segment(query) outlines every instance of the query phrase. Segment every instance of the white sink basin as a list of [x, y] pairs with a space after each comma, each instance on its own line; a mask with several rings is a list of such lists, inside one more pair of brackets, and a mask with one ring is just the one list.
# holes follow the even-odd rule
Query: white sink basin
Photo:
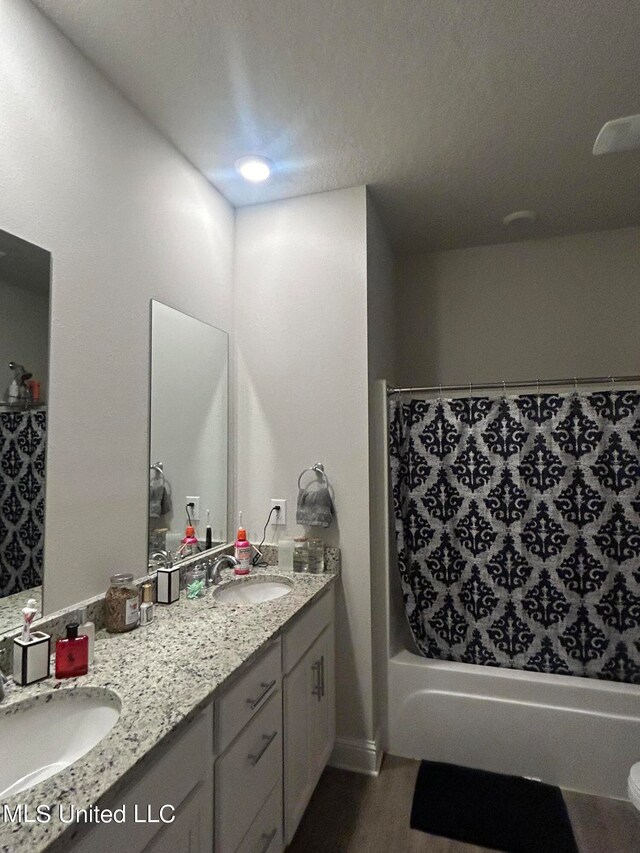
[[121, 707], [119, 698], [112, 691], [95, 688], [78, 688], [49, 693], [5, 708], [0, 705], [0, 801], [27, 789], [63, 770], [84, 755], [108, 734], [119, 718]]
[[258, 604], [280, 598], [290, 593], [293, 585], [289, 580], [274, 578], [252, 578], [247, 580], [239, 580], [233, 581], [218, 589], [214, 594], [217, 600], [225, 604], [242, 605], [249, 605]]

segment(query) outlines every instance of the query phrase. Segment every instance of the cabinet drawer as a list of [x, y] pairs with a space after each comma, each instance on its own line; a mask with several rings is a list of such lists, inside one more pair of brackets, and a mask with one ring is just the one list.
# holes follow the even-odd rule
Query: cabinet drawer
[[261, 809], [235, 853], [280, 853], [283, 849], [282, 822], [283, 807], [282, 802], [282, 785], [279, 779], [276, 785]]
[[279, 637], [255, 664], [251, 666], [217, 701], [216, 715], [217, 723], [217, 752], [223, 752], [234, 738], [280, 687], [281, 677], [281, 643]]
[[307, 650], [322, 631], [333, 619], [334, 611], [334, 592], [332, 586], [328, 591], [303, 614], [294, 623], [285, 633], [283, 641], [283, 668], [286, 675], [302, 657]]
[[215, 763], [216, 831], [216, 852], [221, 853], [230, 853], [236, 849], [251, 825], [267, 797], [276, 784], [281, 784], [282, 774], [282, 697], [279, 689], [220, 758]]

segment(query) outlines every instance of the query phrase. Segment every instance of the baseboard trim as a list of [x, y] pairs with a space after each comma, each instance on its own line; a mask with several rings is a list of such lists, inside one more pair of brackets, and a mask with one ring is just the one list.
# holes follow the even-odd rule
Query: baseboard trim
[[355, 740], [344, 738], [336, 738], [333, 750], [328, 764], [333, 767], [373, 776], [377, 776], [380, 770], [383, 754], [382, 750], [375, 740]]

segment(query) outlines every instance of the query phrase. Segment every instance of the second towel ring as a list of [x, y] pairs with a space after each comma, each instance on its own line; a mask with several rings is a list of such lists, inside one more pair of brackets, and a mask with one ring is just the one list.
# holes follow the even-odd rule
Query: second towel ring
[[301, 482], [303, 477], [307, 472], [312, 472], [321, 477], [328, 486], [329, 484], [328, 478], [324, 470], [324, 467], [322, 463], [316, 463], [312, 466], [304, 469], [299, 476], [298, 481], [298, 489], [302, 489]]

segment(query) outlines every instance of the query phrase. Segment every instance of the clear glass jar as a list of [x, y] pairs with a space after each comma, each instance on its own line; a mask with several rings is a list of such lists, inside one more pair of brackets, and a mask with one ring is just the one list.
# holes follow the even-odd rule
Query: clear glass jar
[[309, 568], [309, 556], [308, 541], [305, 537], [302, 537], [294, 539], [293, 568], [294, 572], [307, 572]]
[[188, 599], [195, 599], [203, 597], [206, 591], [206, 583], [207, 573], [205, 567], [199, 564], [188, 567], [185, 573], [185, 586]]
[[139, 593], [132, 574], [117, 574], [110, 577], [110, 584], [105, 597], [105, 629], [111, 633], [122, 633], [135, 629], [139, 622]]
[[308, 569], [309, 573], [324, 573], [324, 543], [321, 539], [313, 538], [308, 540]]

